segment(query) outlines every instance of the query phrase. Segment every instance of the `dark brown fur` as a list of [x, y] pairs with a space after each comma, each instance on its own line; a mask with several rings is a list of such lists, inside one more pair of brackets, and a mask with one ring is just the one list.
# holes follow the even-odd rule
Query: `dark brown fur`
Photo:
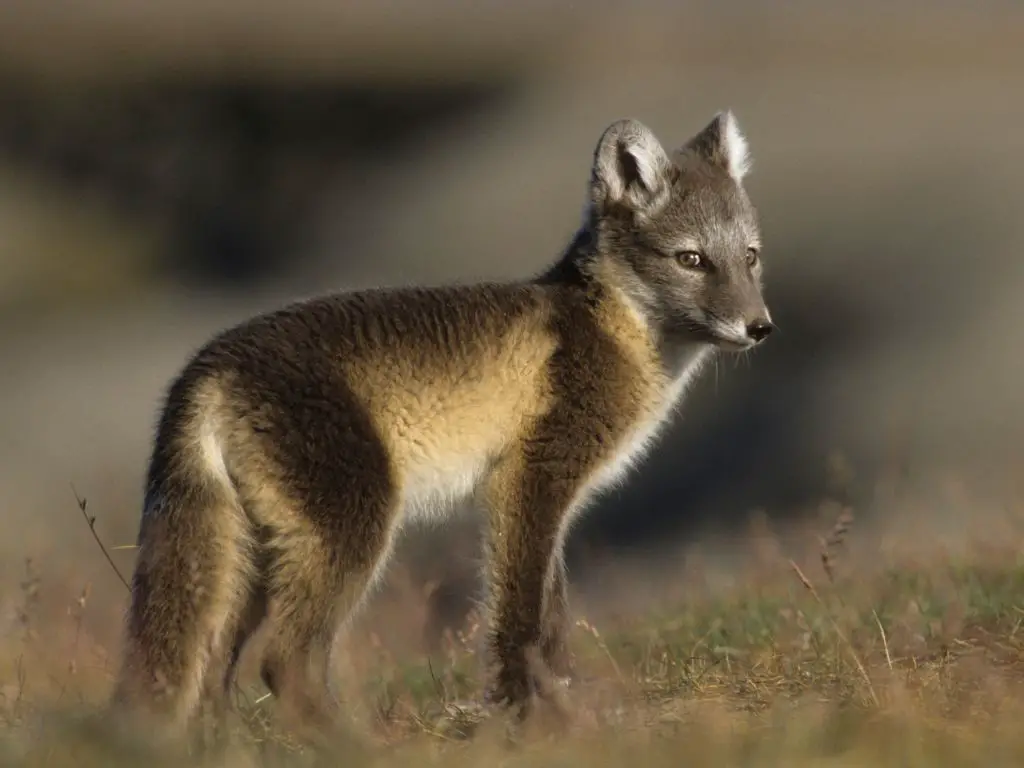
[[[114, 701], [161, 716], [174, 727], [184, 725], [204, 697], [221, 710], [243, 646], [256, 629], [267, 622], [270, 635], [261, 665], [263, 680], [299, 722], [321, 732], [335, 721], [327, 681], [332, 640], [381, 574], [399, 527], [444, 501], [475, 492], [488, 512], [489, 699], [524, 710], [539, 687], [533, 656], [558, 677], [572, 672], [566, 640], [569, 623], [562, 549], [570, 524], [592, 493], [614, 480], [639, 456], [711, 346], [742, 343], [717, 334], [767, 318], [749, 251], [757, 223], [738, 179], [728, 174], [722, 117], [672, 161], [639, 123], [616, 123], [597, 146], [588, 221], [556, 265], [532, 281], [459, 287], [369, 291], [316, 298], [253, 319], [217, 336], [196, 354], [170, 388], [150, 461], [123, 668]], [[674, 260], [678, 242], [706, 250], [707, 277], [681, 268]]]

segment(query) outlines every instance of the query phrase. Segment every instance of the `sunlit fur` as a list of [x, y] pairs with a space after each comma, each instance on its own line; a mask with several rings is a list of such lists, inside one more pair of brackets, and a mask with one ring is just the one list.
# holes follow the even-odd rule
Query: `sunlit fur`
[[[446, 287], [375, 290], [328, 295], [256, 317], [217, 335], [197, 352], [171, 385], [161, 415], [149, 466], [122, 668], [113, 699], [120, 711], [147, 714], [170, 732], [183, 728], [204, 698], [221, 707], [243, 645], [259, 626], [269, 625], [261, 665], [263, 680], [299, 723], [324, 731], [335, 721], [326, 685], [332, 636], [348, 621], [382, 575], [398, 531], [410, 521], [442, 519], [456, 502], [472, 498], [487, 516], [488, 699], [526, 711], [543, 670], [563, 677], [572, 671], [564, 637], [569, 622], [561, 550], [570, 525], [596, 493], [619, 480], [640, 460], [715, 348], [738, 350], [754, 345], [747, 330], [770, 323], [751, 249], [760, 247], [756, 213], [740, 183], [749, 152], [732, 115], [725, 112], [671, 154], [641, 122], [620, 120], [606, 129], [595, 150], [583, 224], [559, 259], [544, 273], [522, 281]], [[699, 253], [699, 269], [679, 254]]]

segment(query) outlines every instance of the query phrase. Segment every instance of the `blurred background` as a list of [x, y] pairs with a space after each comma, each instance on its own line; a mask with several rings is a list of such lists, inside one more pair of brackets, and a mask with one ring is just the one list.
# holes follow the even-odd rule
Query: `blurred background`
[[[593, 146], [607, 123], [626, 115], [642, 119], [668, 144], [682, 143], [722, 108], [733, 108], [751, 143], [755, 166], [748, 187], [763, 219], [767, 296], [781, 331], [753, 355], [724, 360], [697, 385], [679, 420], [627, 486], [604, 497], [570, 543], [574, 582], [585, 584], [602, 560], [654, 558], [708, 532], [729, 533], [757, 511], [773, 520], [818, 514], [824, 498], [856, 506], [860, 515], [892, 517], [913, 506], [925, 526], [970, 526], [983, 510], [1020, 498], [1024, 263], [1024, 12], [1014, 3], [758, 3], [747, 1], [646, 4], [299, 1], [283, 4], [79, 0], [60, 4], [6, 0], [0, 9], [0, 493], [2, 575], [13, 584], [30, 556], [60, 581], [91, 581], [118, 617], [125, 595], [89, 536], [71, 489], [86, 498], [108, 545], [134, 542], [149, 442], [165, 386], [191, 351], [227, 324], [296, 297], [335, 289], [516, 277], [539, 271], [557, 256], [578, 223]], [[420, 580], [445, 578], [473, 553], [471, 536], [418, 533], [403, 561]], [[971, 506], [949, 501], [953, 481], [972, 487]], [[111, 554], [127, 576], [133, 552], [117, 549]]]

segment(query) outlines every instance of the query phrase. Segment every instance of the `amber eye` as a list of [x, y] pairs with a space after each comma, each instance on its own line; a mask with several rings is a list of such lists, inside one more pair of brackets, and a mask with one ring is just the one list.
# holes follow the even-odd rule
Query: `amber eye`
[[759, 260], [759, 252], [758, 248], [754, 247], [749, 247], [747, 250], [747, 263], [749, 267], [753, 268], [758, 264]]
[[680, 265], [689, 269], [702, 269], [706, 264], [704, 258], [699, 252], [684, 250], [676, 253], [675, 256]]

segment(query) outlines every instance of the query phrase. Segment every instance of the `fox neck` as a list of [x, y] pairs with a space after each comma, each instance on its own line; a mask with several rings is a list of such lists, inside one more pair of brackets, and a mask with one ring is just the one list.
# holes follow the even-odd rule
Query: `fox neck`
[[544, 285], [558, 285], [585, 290], [596, 286], [589, 266], [595, 255], [591, 231], [584, 225], [577, 231], [559, 259], [544, 272], [537, 277], [534, 282]]
[[619, 265], [595, 252], [592, 231], [585, 225], [575, 234], [559, 260], [536, 279], [536, 283], [561, 286], [586, 293], [597, 312], [603, 308], [611, 314], [624, 312], [630, 317], [657, 361], [672, 390], [682, 391], [714, 353], [714, 346], [697, 340], [681, 340], [663, 332], [655, 316], [642, 295], [636, 295], [627, 288], [629, 281], [622, 279]]

